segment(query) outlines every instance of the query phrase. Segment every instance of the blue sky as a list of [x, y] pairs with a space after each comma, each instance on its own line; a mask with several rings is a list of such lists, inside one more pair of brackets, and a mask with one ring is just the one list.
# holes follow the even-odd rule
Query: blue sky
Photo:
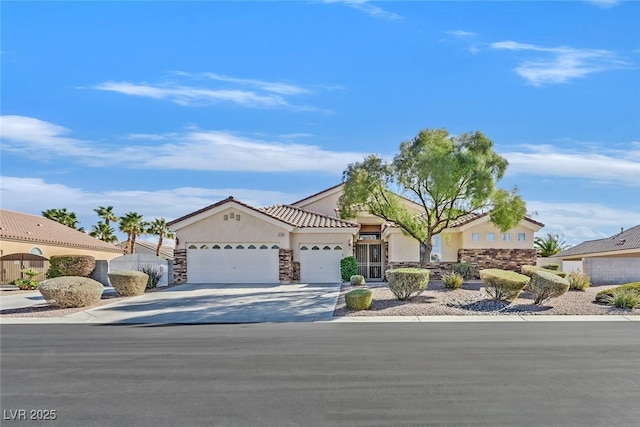
[[400, 144], [426, 128], [446, 128], [452, 135], [480, 130], [495, 142], [495, 149], [511, 163], [500, 187], [510, 189], [517, 185], [533, 218], [546, 224], [539, 234], [561, 234], [569, 244], [607, 236], [640, 223], [640, 3], [621, 1], [467, 2], [338, 0], [334, 1], [184, 2], [1, 2], [2, 208], [37, 214], [49, 208], [66, 208], [76, 212], [86, 230], [96, 223], [95, 207], [113, 205], [117, 214], [136, 211], [149, 220], [159, 216], [171, 220], [231, 195], [254, 206], [289, 203], [339, 183], [345, 166], [373, 152], [391, 159]]

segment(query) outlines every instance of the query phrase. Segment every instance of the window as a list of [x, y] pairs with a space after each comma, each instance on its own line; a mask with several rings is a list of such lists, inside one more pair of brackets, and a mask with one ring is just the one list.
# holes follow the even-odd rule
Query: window
[[263, 244], [263, 245], [260, 246], [260, 249], [268, 249], [268, 247], [267, 246]]
[[233, 249], [232, 246], [227, 244], [228, 245], [225, 245], [224, 249]]
[[222, 248], [220, 246], [216, 244], [217, 245], [213, 245], [212, 248], [214, 250], [218, 250]]
[[472, 234], [472, 241], [480, 241], [480, 233], [475, 232], [473, 233]]
[[256, 246], [254, 245], [250, 245], [249, 244], [248, 249], [256, 249]]
[[518, 241], [526, 241], [526, 234], [524, 233], [518, 233]]
[[244, 246], [242, 245], [238, 245], [237, 244], [236, 249], [244, 249]]
[[495, 241], [496, 236], [495, 233], [487, 233], [487, 240], [490, 241]]
[[509, 242], [511, 240], [511, 236], [510, 233], [503, 233], [502, 236], [502, 240], [506, 242]]
[[42, 256], [43, 254], [42, 250], [40, 248], [36, 247], [35, 247], [31, 249], [29, 253], [36, 255]]
[[379, 240], [382, 238], [381, 237], [380, 233], [376, 232], [363, 232], [359, 234], [359, 240]]

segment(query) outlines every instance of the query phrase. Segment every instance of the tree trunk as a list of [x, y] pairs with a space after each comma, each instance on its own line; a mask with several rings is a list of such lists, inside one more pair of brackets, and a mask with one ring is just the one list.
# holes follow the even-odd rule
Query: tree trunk
[[420, 264], [422, 268], [426, 268], [431, 258], [431, 253], [433, 248], [433, 244], [431, 240], [431, 238], [428, 238], [426, 242], [421, 242], [421, 244], [424, 249], [422, 252], [421, 261], [420, 259]]
[[136, 234], [135, 232], [132, 232], [130, 253], [133, 254], [134, 254], [135, 250], [135, 246]]
[[161, 233], [159, 236], [158, 244], [156, 250], [156, 256], [160, 257], [160, 252], [163, 240], [163, 236]]

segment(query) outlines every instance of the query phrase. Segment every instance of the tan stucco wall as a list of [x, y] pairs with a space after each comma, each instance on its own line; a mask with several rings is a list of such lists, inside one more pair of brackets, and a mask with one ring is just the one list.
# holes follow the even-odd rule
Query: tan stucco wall
[[388, 262], [416, 262], [420, 261], [420, 245], [418, 241], [412, 237], [406, 236], [400, 232], [395, 232], [388, 235], [387, 239], [388, 243]]
[[333, 194], [329, 194], [327, 197], [311, 202], [305, 202], [294, 205], [301, 208], [307, 210], [324, 214], [333, 217], [337, 216], [336, 211], [337, 203], [340, 196], [342, 192], [337, 192]]
[[42, 255], [47, 259], [55, 255], [87, 255], [92, 256], [97, 260], [109, 260], [121, 256], [123, 253], [113, 252], [105, 252], [80, 248], [65, 246], [58, 246], [27, 242], [1, 241], [0, 244], [0, 256], [3, 256], [15, 253], [30, 253], [31, 250], [36, 247], [42, 251]]
[[440, 234], [441, 238], [441, 261], [446, 262], [458, 262], [458, 252], [462, 245], [462, 233], [452, 233], [444, 232]]
[[[499, 229], [489, 222], [478, 224], [466, 229], [462, 233], [462, 246], [467, 249], [484, 249], [488, 248], [507, 249], [533, 249], [534, 230], [520, 225], [508, 231], [511, 236], [511, 241], [502, 241], [502, 233]], [[487, 233], [495, 233], [496, 241], [487, 241]], [[480, 234], [480, 241], [472, 241], [472, 233], [476, 232]], [[518, 233], [525, 233], [525, 241], [518, 241]]]
[[352, 233], [306, 233], [303, 231], [291, 233], [291, 248], [293, 249], [294, 261], [300, 261], [300, 244], [307, 244], [321, 243], [328, 244], [339, 244], [342, 248], [342, 258], [353, 255], [353, 251], [350, 245], [352, 238]]
[[[211, 216], [176, 231], [179, 243], [175, 249], [185, 249], [187, 244], [202, 242], [235, 242], [233, 243], [252, 242], [277, 243], [282, 249], [290, 249], [289, 232], [283, 227], [279, 227], [268, 222], [264, 218], [260, 218], [234, 208], [229, 208]], [[230, 215], [232, 212], [235, 216], [240, 215], [240, 221], [233, 219], [224, 220], [224, 215]]]

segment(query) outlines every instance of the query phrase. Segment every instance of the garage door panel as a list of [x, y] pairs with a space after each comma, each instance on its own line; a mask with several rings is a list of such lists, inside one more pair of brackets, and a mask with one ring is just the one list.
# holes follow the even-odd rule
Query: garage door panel
[[342, 246], [338, 244], [304, 244], [300, 245], [300, 280], [304, 283], [335, 283], [341, 281], [340, 262], [342, 258]]
[[254, 243], [213, 243], [205, 245], [193, 245], [197, 247], [187, 251], [187, 282], [192, 283], [279, 283], [279, 256], [278, 246], [274, 244]]

